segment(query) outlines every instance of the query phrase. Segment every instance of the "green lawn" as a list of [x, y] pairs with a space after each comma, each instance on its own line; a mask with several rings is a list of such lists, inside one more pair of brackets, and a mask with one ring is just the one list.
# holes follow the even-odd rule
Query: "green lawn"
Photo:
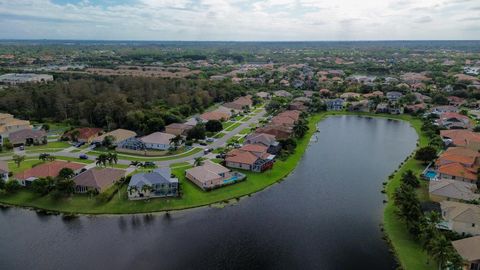
[[[118, 158], [123, 160], [136, 161], [162, 161], [178, 159], [192, 155], [202, 151], [202, 149], [200, 148], [195, 148], [191, 150], [182, 154], [179, 154], [174, 156], [154, 157], [139, 156], [123, 154], [117, 153]], [[86, 154], [89, 155], [98, 155], [104, 152], [98, 151], [93, 150], [95, 151], [90, 151]]]
[[43, 151], [47, 152], [49, 150], [59, 151], [63, 149], [67, 148], [71, 146], [68, 142], [61, 141], [58, 141], [54, 142], [48, 142], [47, 144], [41, 145], [29, 146], [25, 147], [25, 150], [28, 152], [39, 152]]
[[237, 123], [233, 124], [228, 127], [224, 129], [224, 131], [228, 131], [228, 132], [232, 131], [241, 125], [241, 123]]
[[224, 137], [226, 134], [222, 132], [216, 134], [212, 137], [218, 139]]
[[180, 167], [190, 166], [190, 163], [188, 162], [181, 162], [177, 163], [172, 163], [170, 166], [171, 168]]
[[241, 135], [245, 135], [251, 133], [251, 129], [249, 128], [245, 128], [247, 129], [244, 129], [238, 133]]

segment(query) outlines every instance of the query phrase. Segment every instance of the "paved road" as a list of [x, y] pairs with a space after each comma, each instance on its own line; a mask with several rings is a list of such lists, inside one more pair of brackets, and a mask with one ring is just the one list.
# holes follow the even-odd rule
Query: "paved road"
[[[254, 123], [256, 124], [266, 113], [264, 109], [261, 112], [255, 115], [250, 119], [242, 124], [238, 127], [231, 131], [227, 133], [221, 138], [217, 139], [212, 143], [206, 146], [195, 145], [195, 147], [206, 149], [204, 148], [214, 149], [219, 147], [223, 147], [229, 139], [233, 137], [239, 133], [244, 129], [249, 128], [250, 124]], [[159, 161], [154, 161], [158, 167], [167, 167], [174, 163], [186, 162], [191, 161], [198, 157], [204, 156], [203, 150], [202, 151], [186, 157], [171, 160]], [[90, 151], [92, 149], [85, 149], [80, 152], [68, 152], [78, 148], [70, 147], [58, 152], [50, 153], [54, 156], [65, 157], [78, 158], [80, 154]], [[32, 158], [33, 157], [38, 158], [40, 153], [25, 153], [18, 153], [24, 155], [28, 158]], [[132, 161], [119, 159], [117, 164], [129, 165]], [[98, 156], [89, 154], [89, 160], [95, 160]], [[9, 155], [4, 157], [0, 157], [0, 160], [8, 160], [12, 158]]]

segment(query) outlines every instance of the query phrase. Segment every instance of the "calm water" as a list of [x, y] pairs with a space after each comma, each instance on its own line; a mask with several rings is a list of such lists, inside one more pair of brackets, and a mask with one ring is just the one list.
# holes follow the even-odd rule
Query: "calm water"
[[167, 217], [162, 214], [147, 216], [142, 215], [117, 217], [83, 217], [68, 221], [56, 216], [40, 216], [31, 211], [9, 208], [0, 211], [0, 269], [212, 269], [395, 269], [395, 264], [386, 244], [382, 241], [379, 229], [383, 208], [382, 182], [415, 147], [416, 133], [407, 123], [390, 120], [343, 116], [329, 118], [319, 124], [318, 142], [311, 145], [294, 173], [284, 181], [237, 204], [223, 209], [206, 208], [174, 213]]

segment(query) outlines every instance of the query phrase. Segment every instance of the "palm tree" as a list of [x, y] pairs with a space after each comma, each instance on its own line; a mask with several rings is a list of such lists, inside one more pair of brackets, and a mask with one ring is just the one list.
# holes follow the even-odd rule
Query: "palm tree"
[[417, 177], [412, 170], [407, 170], [402, 176], [402, 182], [410, 186], [415, 187], [413, 188], [419, 187], [420, 183]]
[[107, 156], [107, 160], [110, 165], [114, 164], [113, 163], [117, 164], [118, 160], [118, 157], [116, 153], [109, 152]]
[[102, 165], [106, 167], [106, 164], [108, 160], [108, 156], [105, 154], [100, 154], [96, 159], [96, 165], [98, 166], [102, 166]]
[[176, 136], [170, 139], [170, 144], [173, 144], [173, 150], [176, 151], [178, 147], [181, 143], [183, 139], [182, 138], [180, 135], [176, 135]]
[[305, 121], [301, 120], [300, 120], [296, 122], [293, 128], [293, 131], [296, 137], [298, 138], [302, 138], [307, 132], [309, 128], [308, 127]]
[[447, 263], [450, 256], [454, 253], [452, 250], [450, 241], [443, 235], [440, 235], [432, 241], [432, 246], [430, 252], [433, 257], [438, 263], [438, 269], [440, 270], [445, 269]]
[[25, 160], [25, 156], [21, 155], [15, 155], [17, 154], [13, 155], [12, 159], [15, 163], [18, 166], [16, 167], [20, 167], [21, 163]]
[[194, 167], [195, 167], [203, 165], [204, 158], [200, 157], [198, 157], [194, 159], [194, 165], [193, 163]]

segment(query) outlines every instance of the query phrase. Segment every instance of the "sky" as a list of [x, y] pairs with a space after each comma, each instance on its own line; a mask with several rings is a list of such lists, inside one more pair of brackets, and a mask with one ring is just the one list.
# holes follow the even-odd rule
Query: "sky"
[[335, 40], [476, 40], [480, 39], [480, 0], [263, 0], [76, 0], [0, 0], [0, 39], [75, 39], [98, 40], [178, 40], [213, 41], [312, 41]]

